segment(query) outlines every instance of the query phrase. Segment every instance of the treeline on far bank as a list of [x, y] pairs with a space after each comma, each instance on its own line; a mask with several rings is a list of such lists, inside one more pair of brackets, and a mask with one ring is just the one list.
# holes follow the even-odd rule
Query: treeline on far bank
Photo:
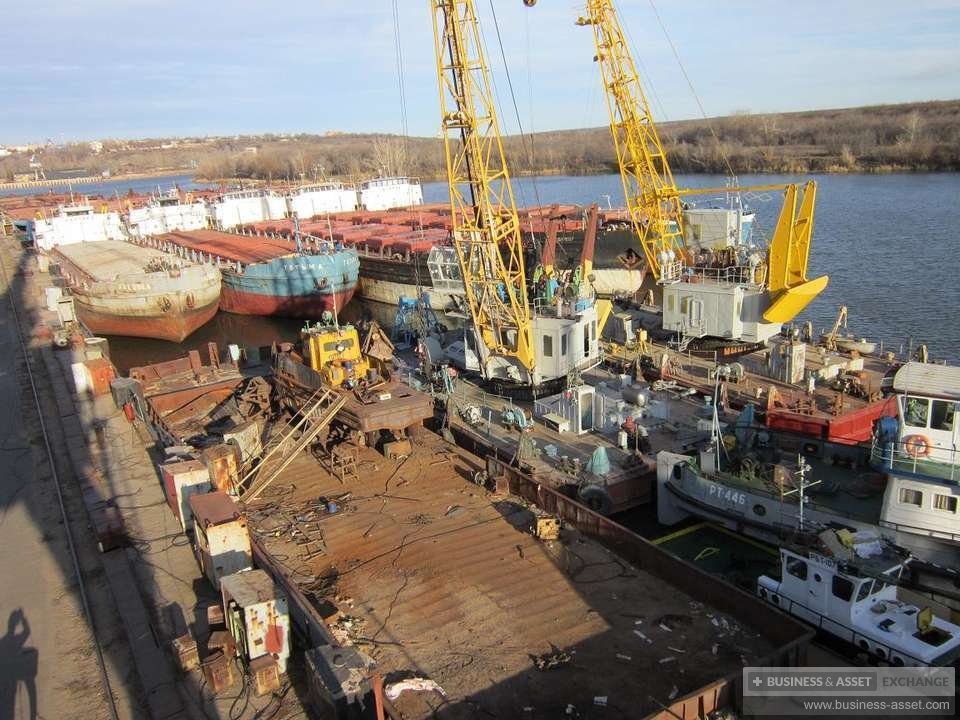
[[[672, 122], [658, 125], [673, 171], [679, 173], [758, 173], [960, 171], [960, 100], [779, 114], [753, 114], [744, 112], [721, 118]], [[329, 176], [354, 179], [378, 173], [415, 175], [424, 178], [446, 177], [441, 140], [434, 138], [356, 135], [300, 136], [289, 139], [264, 139], [256, 154], [217, 153], [200, 162], [198, 171], [207, 178], [235, 177], [309, 179], [321, 169]], [[504, 139], [513, 174], [584, 174], [617, 172], [616, 159], [608, 127], [537, 133], [525, 138], [513, 136]]]
[[[658, 124], [672, 170], [677, 173], [798, 173], [837, 172], [960, 171], [960, 100], [774, 114], [739, 112], [727, 117]], [[137, 172], [190, 170], [205, 179], [238, 178], [309, 181], [326, 177], [356, 180], [378, 175], [411, 175], [431, 180], [447, 176], [442, 145], [438, 138], [328, 132], [324, 134], [298, 134], [106, 141], [44, 148], [41, 157], [47, 173], [74, 168], [92, 174], [108, 170], [115, 175]], [[587, 174], [617, 172], [616, 157], [607, 127], [537, 133], [524, 138], [513, 136], [504, 139], [513, 174]], [[29, 155], [0, 158], [0, 177], [8, 178], [25, 171]]]

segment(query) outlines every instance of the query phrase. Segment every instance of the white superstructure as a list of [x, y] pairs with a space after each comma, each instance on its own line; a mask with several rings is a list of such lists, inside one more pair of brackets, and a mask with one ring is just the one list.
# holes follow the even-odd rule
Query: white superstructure
[[330, 213], [352, 211], [356, 209], [358, 201], [357, 189], [348, 187], [338, 182], [327, 182], [318, 184], [303, 186], [292, 190], [286, 197], [288, 210], [291, 215], [295, 213], [300, 219], [306, 219]]
[[151, 199], [145, 207], [131, 209], [128, 215], [128, 224], [130, 231], [142, 237], [156, 235], [174, 231], [204, 229], [207, 225], [207, 209], [203, 202], [181, 203], [178, 195], [175, 191], [167, 195], [163, 195]]
[[423, 204], [423, 196], [419, 178], [401, 177], [380, 177], [361, 183], [359, 191], [359, 203], [361, 209], [375, 211]]
[[105, 212], [95, 212], [92, 206], [85, 204], [76, 204], [59, 207], [56, 214], [49, 218], [38, 218], [32, 222], [32, 237], [37, 248], [46, 250], [58, 246], [84, 242], [90, 242], [106, 240], [124, 240], [124, 233], [119, 214], [113, 211]]
[[285, 218], [287, 211], [287, 203], [284, 197], [271, 191], [257, 190], [245, 190], [226, 193], [208, 206], [208, 214], [214, 225], [221, 229], [230, 229], [240, 225], [268, 220], [275, 220]]
[[950, 665], [960, 652], [960, 627], [935, 616], [929, 611], [899, 600], [895, 584], [906, 563], [895, 559], [884, 562], [884, 556], [870, 561], [871, 568], [859, 566], [852, 553], [848, 562], [839, 557], [827, 557], [811, 551], [802, 553], [782, 547], [780, 577], [759, 576], [757, 587], [759, 597], [788, 613], [855, 646], [879, 660], [898, 666]]

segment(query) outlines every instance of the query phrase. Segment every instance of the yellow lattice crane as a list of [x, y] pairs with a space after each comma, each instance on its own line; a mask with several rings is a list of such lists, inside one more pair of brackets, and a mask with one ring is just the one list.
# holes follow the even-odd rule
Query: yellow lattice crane
[[518, 370], [519, 380], [528, 382], [535, 369], [530, 310], [527, 295], [520, 226], [497, 119], [492, 90], [472, 0], [431, 0], [444, 141], [453, 226], [453, 239], [463, 279], [471, 317], [483, 340], [481, 363], [487, 377], [494, 357], [506, 359]]
[[[706, 269], [695, 273], [696, 287], [664, 289], [664, 325], [681, 333], [761, 340], [775, 334], [781, 324], [791, 320], [828, 285], [827, 275], [811, 280], [806, 279], [816, 197], [816, 184], [810, 180], [802, 191], [797, 184], [786, 184], [749, 188], [679, 190], [675, 183], [644, 92], [612, 0], [586, 0], [586, 14], [578, 19], [576, 24], [593, 28], [594, 43], [607, 101], [611, 129], [630, 219], [640, 240], [652, 275], [662, 284], [674, 284], [685, 277], [684, 262], [689, 259], [684, 245], [682, 195], [751, 190], [785, 190], [784, 202], [763, 268]], [[762, 303], [751, 302], [748, 295], [766, 295]], [[716, 310], [705, 314], [708, 305]]]
[[577, 20], [578, 25], [592, 27], [596, 56], [605, 90], [612, 134], [627, 206], [633, 227], [641, 242], [649, 268], [657, 280], [666, 282], [678, 279], [683, 258], [682, 208], [678, 191], [632, 57], [624, 37], [623, 31], [611, 0], [587, 0], [586, 14]]

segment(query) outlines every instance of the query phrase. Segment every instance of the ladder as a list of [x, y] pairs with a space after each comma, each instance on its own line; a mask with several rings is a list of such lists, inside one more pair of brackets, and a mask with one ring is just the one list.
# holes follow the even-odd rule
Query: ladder
[[0, 233], [5, 237], [15, 237], [16, 229], [9, 217], [4, 213], [0, 211]]
[[328, 424], [345, 404], [347, 397], [335, 390], [320, 387], [306, 402], [300, 412], [299, 420], [294, 424], [287, 424], [282, 431], [274, 433], [261, 454], [259, 463], [241, 479], [240, 486], [248, 488], [240, 495], [240, 501], [245, 503], [255, 500], [279, 475], [301, 451], [305, 450]]

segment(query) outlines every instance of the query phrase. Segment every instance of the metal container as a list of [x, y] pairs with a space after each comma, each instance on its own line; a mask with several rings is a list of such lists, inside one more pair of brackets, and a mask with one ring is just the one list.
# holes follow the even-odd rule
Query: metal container
[[235, 682], [234, 665], [233, 658], [226, 655], [222, 652], [207, 659], [202, 666], [207, 683], [215, 694], [220, 694], [231, 686]]
[[224, 431], [223, 436], [225, 442], [236, 447], [239, 455], [239, 463], [241, 467], [259, 457], [263, 450], [259, 422], [253, 420], [239, 424], [229, 431]]
[[227, 626], [236, 641], [238, 653], [249, 661], [265, 655], [270, 655], [276, 660], [279, 672], [285, 672], [290, 649], [290, 625], [287, 600], [283, 591], [266, 572], [259, 570], [250, 570], [220, 578], [220, 583]]
[[111, 393], [110, 384], [116, 377], [116, 370], [110, 360], [102, 357], [97, 359], [86, 360], [84, 363], [88, 371], [90, 379], [90, 391], [93, 396], [97, 397]]
[[221, 491], [190, 496], [190, 504], [194, 519], [195, 542], [194, 546], [198, 561], [204, 574], [216, 588], [220, 588], [221, 578], [249, 569], [253, 566], [250, 538], [245, 517], [233, 499]]
[[211, 490], [209, 475], [206, 467], [196, 459], [159, 465], [159, 469], [163, 480], [168, 503], [179, 520], [184, 531], [191, 529], [193, 525], [193, 515], [190, 504], [190, 499], [192, 495], [207, 493]]
[[256, 696], [263, 696], [280, 689], [280, 674], [277, 662], [271, 655], [263, 655], [249, 662], [249, 669], [252, 679], [254, 692]]
[[217, 490], [230, 493], [235, 493], [237, 486], [239, 475], [237, 456], [238, 452], [236, 446], [225, 444], [221, 444], [205, 448], [202, 453], [203, 461], [208, 470], [212, 486]]
[[182, 672], [187, 673], [199, 666], [199, 655], [196, 641], [190, 634], [186, 634], [177, 638], [172, 641], [172, 647], [178, 668]]

